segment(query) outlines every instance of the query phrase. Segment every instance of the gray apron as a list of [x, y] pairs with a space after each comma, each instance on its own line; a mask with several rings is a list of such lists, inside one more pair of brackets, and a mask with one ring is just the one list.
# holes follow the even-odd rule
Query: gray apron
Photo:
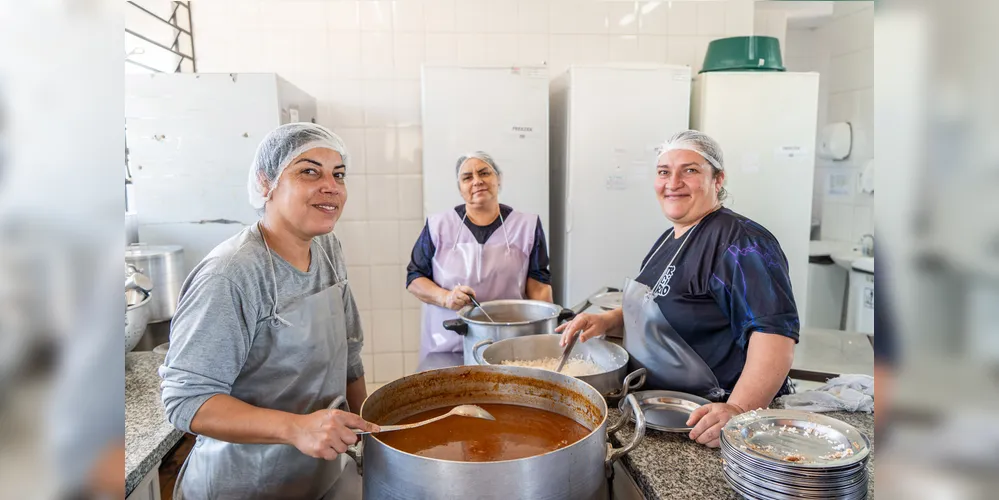
[[[714, 401], [721, 401], [725, 396], [725, 391], [720, 388], [717, 378], [700, 356], [685, 342], [670, 324], [655, 301], [651, 299], [653, 292], [648, 286], [628, 278], [624, 287], [622, 301], [624, 321], [624, 346], [630, 355], [629, 372], [641, 367], [646, 368], [648, 377], [645, 387], [649, 389], [671, 390], [689, 393]], [[672, 274], [670, 268], [683, 246], [685, 239], [664, 272], [666, 280], [657, 285], [656, 294], [663, 295], [669, 292], [668, 279]], [[696, 226], [689, 231], [687, 238], [691, 235]]]
[[[347, 280], [341, 281], [324, 249], [316, 244], [333, 270], [334, 284], [315, 294], [297, 299], [277, 311], [277, 282], [272, 315], [258, 323], [247, 359], [229, 395], [252, 405], [304, 415], [324, 409], [338, 396], [346, 394], [347, 345], [344, 309]], [[257, 444], [234, 444], [199, 435], [195, 445], [180, 472], [174, 494], [175, 499], [316, 499], [330, 497], [348, 458], [342, 455], [331, 461], [309, 457], [291, 445]], [[273, 259], [268, 248], [273, 281]]]

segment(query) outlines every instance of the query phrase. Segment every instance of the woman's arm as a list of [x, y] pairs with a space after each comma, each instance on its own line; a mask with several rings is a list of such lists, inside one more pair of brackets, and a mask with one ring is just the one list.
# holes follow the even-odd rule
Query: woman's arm
[[525, 288], [525, 294], [528, 300], [538, 300], [548, 302], [553, 302], [552, 287], [548, 284], [543, 283], [532, 278], [528, 278]]
[[473, 289], [467, 286], [460, 285], [451, 290], [444, 289], [428, 278], [421, 277], [413, 280], [407, 288], [407, 290], [423, 302], [429, 304], [453, 310], [458, 310], [471, 303], [470, 297], [474, 297], [475, 293]]
[[338, 410], [321, 410], [305, 415], [301, 415], [275, 410], [256, 407], [226, 394], [218, 394], [205, 401], [191, 422], [191, 432], [227, 442], [246, 444], [285, 444], [295, 446], [304, 454], [317, 458], [332, 459], [358, 440], [352, 429], [378, 430], [376, 426], [365, 421], [355, 414]]
[[756, 332], [749, 338], [746, 363], [728, 401], [746, 411], [767, 407], [784, 383], [792, 365], [795, 341], [791, 338], [782, 335]]
[[578, 341], [584, 342], [591, 338], [624, 326], [623, 309], [618, 308], [613, 310], [597, 314], [583, 313], [575, 316], [572, 320], [557, 327], [555, 333], [561, 333], [560, 345], [564, 347], [573, 333], [582, 330]]
[[226, 394], [217, 394], [206, 401], [197, 412], [191, 422], [190, 429], [192, 433], [203, 435], [226, 442], [248, 444], [290, 444], [290, 437], [294, 419], [297, 415], [281, 411], [256, 407]]
[[408, 285], [407, 290], [421, 301], [428, 304], [441, 307], [445, 307], [445, 301], [448, 291], [441, 287], [431, 280], [425, 277], [418, 277]]
[[366, 398], [367, 396], [365, 380], [363, 375], [358, 378], [347, 383], [346, 388], [346, 398], [349, 408], [352, 413], [359, 414], [361, 406]]
[[733, 416], [759, 408], [767, 408], [787, 377], [793, 360], [794, 339], [782, 335], [754, 332], [748, 341], [747, 359], [742, 372], [727, 403], [715, 403], [702, 406], [692, 413], [687, 423], [694, 426], [689, 437], [699, 443], [712, 447], [718, 447], [721, 430]]

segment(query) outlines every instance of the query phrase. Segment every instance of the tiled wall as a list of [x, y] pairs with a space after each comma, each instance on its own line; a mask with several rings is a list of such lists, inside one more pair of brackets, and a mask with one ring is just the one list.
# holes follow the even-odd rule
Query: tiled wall
[[[817, 160], [813, 217], [821, 221], [821, 238], [825, 239], [856, 242], [866, 233], [873, 234], [874, 196], [860, 192], [858, 185], [860, 173], [867, 160], [873, 157], [873, 24], [874, 16], [872, 2], [836, 2], [832, 19], [815, 29], [790, 29], [787, 33], [788, 68], [795, 71], [817, 71], [821, 74], [819, 126], [833, 122], [850, 121], [854, 127], [853, 151], [846, 161]], [[829, 193], [835, 185], [843, 185], [836, 193]]]
[[353, 156], [348, 183], [349, 200], [336, 232], [345, 245], [350, 284], [360, 306], [366, 335], [364, 361], [372, 387], [416, 370], [420, 325], [420, 303], [404, 290], [404, 277], [409, 251], [423, 225], [420, 108], [420, 68], [422, 63], [484, 65], [547, 64], [553, 77], [573, 63], [636, 62], [687, 64], [699, 70], [708, 41], [719, 37], [751, 34], [754, 26], [752, 0], [661, 1], [433, 0], [337, 1], [195, 1], [193, 11], [199, 72], [276, 72], [319, 99], [319, 123], [330, 127], [344, 138]]
[[782, 51], [782, 57], [786, 56], [786, 39], [787, 21], [788, 17], [786, 12], [772, 8], [763, 9], [759, 4], [754, 12], [754, 34], [760, 36], [771, 36], [777, 38]]

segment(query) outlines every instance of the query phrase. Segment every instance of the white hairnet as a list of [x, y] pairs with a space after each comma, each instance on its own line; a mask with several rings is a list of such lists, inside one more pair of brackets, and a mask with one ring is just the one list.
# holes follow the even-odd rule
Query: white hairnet
[[482, 151], [476, 151], [463, 155], [458, 158], [455, 169], [456, 178], [460, 173], [461, 166], [468, 160], [473, 158], [482, 161], [491, 167], [497, 175], [502, 174], [495, 161], [490, 155]]
[[[275, 129], [266, 135], [259, 145], [249, 172], [248, 189], [250, 204], [256, 209], [262, 209], [273, 191], [277, 187], [281, 174], [294, 158], [313, 148], [327, 148], [338, 152], [341, 156], [345, 166], [349, 166], [349, 156], [345, 145], [341, 138], [321, 125], [303, 122], [285, 124]], [[268, 196], [264, 196], [264, 181], [270, 185]]]
[[685, 150], [694, 152], [700, 155], [713, 166], [716, 171], [723, 171], [723, 155], [720, 145], [711, 137], [697, 130], [687, 130], [673, 135], [660, 146], [658, 158], [672, 150]]

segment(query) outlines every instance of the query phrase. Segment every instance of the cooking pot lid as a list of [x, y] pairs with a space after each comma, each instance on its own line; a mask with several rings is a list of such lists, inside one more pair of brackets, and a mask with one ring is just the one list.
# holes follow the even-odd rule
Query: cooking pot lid
[[163, 255], [178, 253], [183, 252], [183, 247], [178, 245], [153, 245], [142, 243], [127, 245], [125, 251], [126, 258], [131, 257], [143, 257]]
[[[710, 404], [708, 400], [694, 395], [675, 391], [651, 390], [633, 393], [637, 400], [646, 418], [647, 427], [666, 432], [688, 432], [693, 429], [685, 424], [692, 412], [703, 405]], [[622, 399], [619, 403], [619, 410], [629, 413], [630, 419], [634, 422], [634, 417], [626, 407], [626, 400]]]

